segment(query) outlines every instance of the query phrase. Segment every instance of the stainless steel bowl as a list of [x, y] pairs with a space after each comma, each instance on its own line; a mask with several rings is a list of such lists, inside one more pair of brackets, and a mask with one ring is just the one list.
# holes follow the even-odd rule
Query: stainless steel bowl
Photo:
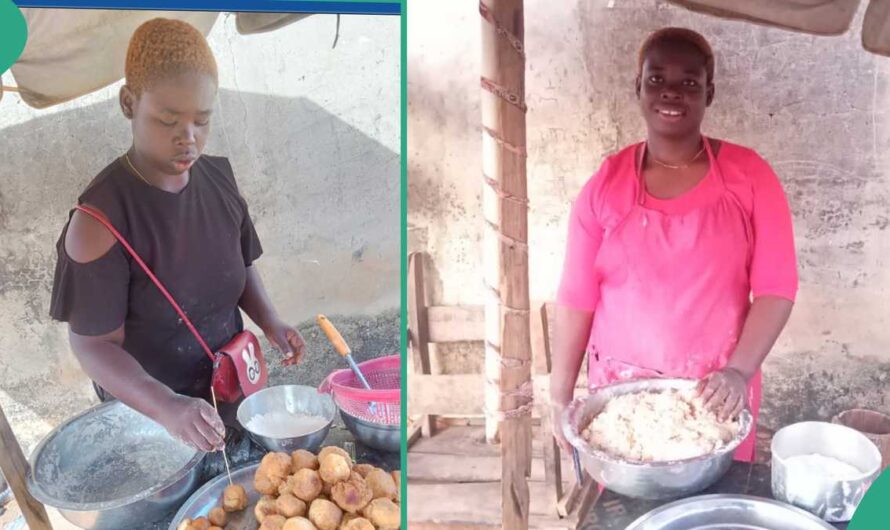
[[[868, 488], [881, 471], [881, 455], [878, 449], [867, 437], [855, 430], [841, 425], [824, 422], [801, 422], [782, 428], [774, 435], [771, 446], [772, 455], [771, 482], [773, 496], [777, 499], [803, 508], [828, 521], [834, 522], [849, 521]], [[816, 454], [835, 458], [858, 468], [862, 473], [847, 480], [839, 480], [829, 476], [824, 468], [802, 469], [798, 466], [789, 466], [789, 459], [794, 456]]]
[[835, 530], [831, 526], [803, 510], [769, 499], [740, 495], [718, 494], [706, 495], [679, 500], [657, 508], [639, 518], [629, 525], [625, 530], [716, 530], [721, 529], [744, 530]]
[[388, 425], [370, 422], [361, 419], [351, 415], [341, 409], [340, 414], [346, 426], [358, 441], [369, 447], [387, 452], [399, 452], [401, 448], [401, 436], [400, 425]]
[[[264, 389], [246, 398], [238, 407], [237, 419], [254, 441], [268, 450], [279, 452], [292, 452], [298, 449], [305, 449], [315, 453], [324, 441], [336, 416], [337, 408], [330, 395], [320, 393], [313, 387], [298, 385], [281, 385]], [[286, 438], [272, 438], [252, 431], [247, 427], [254, 416], [278, 410], [320, 416], [326, 419], [325, 427], [301, 436]]]
[[662, 500], [692, 495], [705, 489], [721, 478], [730, 467], [734, 451], [749, 434], [752, 427], [752, 416], [746, 409], [739, 416], [740, 431], [727, 445], [714, 453], [695, 458], [674, 461], [643, 463], [625, 461], [593, 448], [579, 434], [604, 407], [609, 400], [619, 395], [639, 392], [675, 389], [688, 389], [695, 386], [696, 381], [683, 379], [646, 379], [608, 385], [594, 389], [589, 396], [574, 400], [563, 414], [562, 427], [568, 441], [578, 450], [582, 466], [594, 480], [617, 493], [634, 498]]
[[51, 432], [37, 447], [31, 457], [31, 468], [27, 478], [29, 491], [39, 501], [58, 510], [64, 518], [80, 528], [94, 530], [118, 530], [137, 526], [159, 520], [176, 508], [197, 488], [203, 453], [189, 447], [172, 437], [163, 427], [120, 402], [112, 401], [97, 406], [69, 420]]

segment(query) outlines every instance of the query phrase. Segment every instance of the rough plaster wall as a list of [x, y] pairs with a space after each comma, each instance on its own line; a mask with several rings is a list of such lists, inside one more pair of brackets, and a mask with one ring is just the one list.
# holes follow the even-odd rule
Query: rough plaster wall
[[[220, 66], [221, 89], [208, 153], [229, 156], [266, 251], [257, 263], [271, 297], [282, 316], [298, 324], [321, 312], [342, 316], [344, 326], [359, 333], [373, 325], [398, 337], [399, 269], [399, 18], [342, 16], [338, 45], [333, 49], [336, 17], [318, 14], [271, 33], [243, 36], [236, 33], [234, 17], [219, 20], [208, 38]], [[26, 449], [30, 449], [51, 427], [93, 402], [93, 393], [68, 347], [65, 327], [47, 319], [57, 237], [78, 194], [97, 172], [129, 146], [129, 126], [116, 103], [119, 84], [42, 112], [27, 107], [11, 93], [0, 101], [0, 146], [4, 155], [0, 175], [0, 352], [0, 402]], [[321, 364], [315, 363], [305, 369], [320, 381]], [[389, 345], [372, 350], [378, 355], [395, 353]], [[330, 351], [313, 351], [310, 355], [333, 356]], [[354, 341], [373, 341], [373, 337], [353, 336]]]
[[[530, 278], [532, 299], [552, 299], [558, 281], [570, 202], [607, 153], [644, 137], [632, 88], [638, 46], [649, 32], [665, 25], [683, 25], [705, 33], [717, 52], [717, 98], [705, 121], [705, 133], [753, 147], [770, 161], [784, 183], [793, 210], [801, 278], [800, 294], [791, 321], [766, 365], [764, 422], [772, 426], [803, 418], [825, 418], [853, 404], [884, 409], [885, 382], [890, 365], [890, 269], [886, 266], [890, 252], [888, 200], [890, 196], [890, 91], [890, 59], [873, 56], [860, 48], [858, 28], [843, 37], [815, 37], [707, 17], [648, 0], [526, 2], [527, 83], [530, 216]], [[430, 4], [412, 12], [409, 22], [409, 246], [431, 253], [431, 304], [483, 304], [480, 264], [481, 258], [479, 88], [479, 16], [471, 0]], [[438, 359], [446, 371], [479, 370], [481, 349]]]

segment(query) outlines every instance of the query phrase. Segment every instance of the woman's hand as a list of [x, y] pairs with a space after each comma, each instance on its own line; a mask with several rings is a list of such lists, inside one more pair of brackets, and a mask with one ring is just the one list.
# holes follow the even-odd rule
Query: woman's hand
[[706, 408], [714, 412], [721, 421], [737, 416], [747, 404], [747, 378], [737, 369], [727, 367], [723, 369], [713, 372], [701, 380], [698, 386], [698, 393]]
[[563, 413], [567, 406], [553, 402], [551, 404], [551, 419], [553, 435], [559, 447], [570, 454], [573, 448], [567, 440], [564, 432], [562, 428], [562, 419]]
[[283, 354], [285, 358], [282, 364], [287, 365], [295, 365], [301, 362], [305, 352], [305, 342], [302, 336], [294, 327], [287, 324], [279, 319], [275, 319], [270, 324], [262, 328], [268, 341]]
[[213, 406], [201, 399], [175, 394], [163, 409], [164, 411], [158, 419], [159, 423], [166, 428], [171, 435], [190, 446], [205, 452], [212, 452], [224, 449], [225, 426]]

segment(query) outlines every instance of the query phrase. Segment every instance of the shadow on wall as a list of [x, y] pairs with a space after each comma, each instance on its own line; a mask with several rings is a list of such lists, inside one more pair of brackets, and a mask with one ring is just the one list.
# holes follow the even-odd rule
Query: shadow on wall
[[[207, 153], [229, 157], [242, 193], [247, 200], [266, 254], [257, 262], [270, 295], [284, 318], [297, 324], [320, 312], [373, 321], [399, 305], [399, 154], [308, 99], [281, 97], [221, 90]], [[50, 321], [48, 313], [57, 238], [79, 193], [101, 169], [127, 149], [131, 140], [128, 121], [122, 117], [116, 98], [79, 109], [44, 115], [27, 122], [3, 128], [0, 116], [4, 162], [0, 174], [0, 346], [0, 402], [26, 448], [67, 417], [89, 405], [93, 398], [89, 384], [69, 350], [66, 326]], [[378, 354], [394, 354], [387, 345]]]

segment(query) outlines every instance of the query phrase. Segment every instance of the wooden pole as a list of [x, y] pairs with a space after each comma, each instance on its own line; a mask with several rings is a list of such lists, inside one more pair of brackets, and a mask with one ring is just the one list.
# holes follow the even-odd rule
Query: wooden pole
[[1, 407], [0, 410], [0, 469], [10, 487], [30, 530], [52, 530], [47, 514], [42, 504], [32, 497], [28, 491], [25, 480], [27, 475], [28, 465], [20, 446], [14, 435]]
[[483, 151], [484, 274], [486, 293], [485, 315], [486, 437], [491, 443], [500, 438], [502, 465], [502, 492], [503, 528], [527, 530], [529, 519], [529, 497], [528, 480], [531, 464], [531, 412], [532, 404], [530, 322], [528, 278], [528, 242], [526, 160], [524, 17], [522, 0], [481, 0], [481, 99]]

